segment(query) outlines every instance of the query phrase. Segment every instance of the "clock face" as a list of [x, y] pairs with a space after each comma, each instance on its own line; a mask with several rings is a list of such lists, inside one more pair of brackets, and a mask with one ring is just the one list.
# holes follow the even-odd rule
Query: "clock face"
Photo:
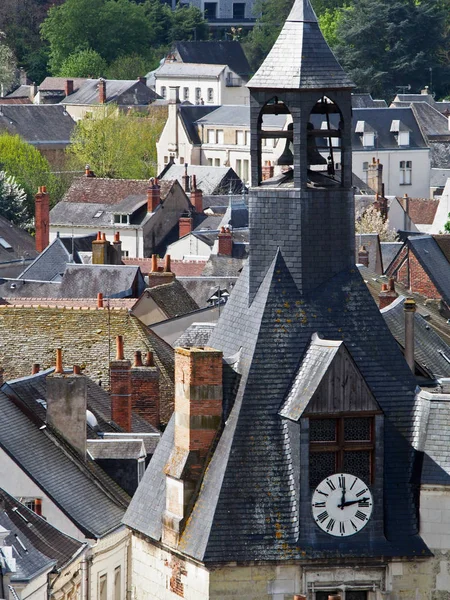
[[353, 535], [363, 529], [370, 519], [373, 505], [373, 499], [369, 487], [360, 479], [351, 474], [339, 473], [325, 478], [314, 491], [312, 497], [312, 512], [315, 522], [324, 532], [337, 537], [345, 537]]

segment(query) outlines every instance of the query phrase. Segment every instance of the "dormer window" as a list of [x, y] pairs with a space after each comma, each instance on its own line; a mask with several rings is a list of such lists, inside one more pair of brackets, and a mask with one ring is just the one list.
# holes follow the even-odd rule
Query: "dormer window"
[[361, 136], [361, 142], [364, 147], [375, 147], [375, 131], [372, 126], [368, 123], [364, 121], [358, 121], [356, 125], [355, 132]]
[[115, 214], [114, 217], [114, 223], [119, 224], [124, 224], [128, 225], [130, 224], [129, 217], [130, 219], [130, 215], [126, 214]]
[[410, 129], [403, 123], [399, 120], [393, 120], [391, 124], [390, 132], [395, 134], [395, 137], [399, 146], [410, 146]]

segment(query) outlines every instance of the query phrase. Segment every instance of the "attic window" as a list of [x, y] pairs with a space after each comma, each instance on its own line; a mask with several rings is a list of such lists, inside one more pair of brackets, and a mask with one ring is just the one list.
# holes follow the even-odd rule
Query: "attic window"
[[102, 210], [100, 210], [96, 212], [94, 216], [94, 218], [98, 218], [105, 212]]
[[129, 224], [129, 215], [127, 214], [115, 214], [114, 217], [114, 223], [119, 224]]
[[8, 250], [12, 250], [12, 246], [2, 237], [0, 237], [0, 246]]
[[399, 120], [393, 120], [391, 124], [390, 132], [395, 134], [396, 139], [399, 146], [410, 146], [410, 131], [408, 127], [403, 123]]
[[373, 147], [375, 144], [375, 134], [372, 132], [367, 132], [363, 134], [363, 138], [362, 142], [364, 147]]

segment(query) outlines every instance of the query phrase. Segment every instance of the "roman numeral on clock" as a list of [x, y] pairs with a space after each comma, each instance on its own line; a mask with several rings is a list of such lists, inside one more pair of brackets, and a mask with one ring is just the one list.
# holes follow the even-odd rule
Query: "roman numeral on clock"
[[364, 499], [365, 500], [360, 500], [358, 504], [358, 507], [368, 507], [370, 506], [369, 501]]
[[339, 485], [341, 488], [345, 488], [345, 477], [343, 476], [339, 476]]
[[327, 511], [325, 511], [323, 512], [317, 516], [317, 520], [323, 523], [328, 517], [329, 516]]
[[328, 480], [326, 481], [327, 485], [331, 488], [330, 489], [334, 491], [336, 488], [332, 481]]
[[340, 523], [340, 534], [343, 535], [345, 534], [345, 523], [341, 522]]
[[355, 517], [362, 521], [365, 521], [367, 518], [366, 514], [358, 510], [355, 514]]
[[330, 518], [330, 520], [327, 525], [327, 531], [332, 531], [334, 527], [335, 523], [335, 520], [332, 518]]
[[314, 505], [315, 508], [325, 508], [326, 504], [325, 501], [323, 502], [316, 502]]
[[330, 496], [326, 493], [322, 491], [318, 490], [317, 489], [317, 493], [322, 495], [326, 497]]
[[362, 490], [357, 493], [356, 492], [356, 497], [359, 497], [368, 491], [368, 489], [366, 488]]

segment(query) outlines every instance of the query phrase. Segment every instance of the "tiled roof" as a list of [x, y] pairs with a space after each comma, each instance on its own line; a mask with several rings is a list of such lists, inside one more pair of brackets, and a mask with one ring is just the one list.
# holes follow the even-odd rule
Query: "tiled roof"
[[[96, 203], [101, 204], [116, 205], [129, 195], [146, 195], [149, 184], [148, 180], [122, 179], [112, 179], [92, 177], [77, 177], [72, 183], [69, 189], [64, 196], [63, 201], [70, 202]], [[174, 182], [166, 177], [166, 180], [160, 182], [161, 194], [161, 198], [165, 199], [171, 188]]]
[[[106, 94], [106, 103], [114, 102], [120, 105], [142, 106], [148, 104], [161, 97], [139, 80], [105, 80]], [[99, 79], [87, 79], [78, 89], [64, 99], [61, 103], [71, 105], [94, 105], [99, 104]]]
[[29, 104], [25, 105], [20, 104], [16, 105], [3, 105], [0, 116], [0, 130], [6, 131], [12, 134], [17, 134], [24, 140], [31, 144], [60, 143], [66, 145], [69, 143], [75, 123], [71, 116], [66, 112], [63, 106], [59, 105], [39, 105]]
[[104, 308], [97, 308], [97, 298], [55, 298], [35, 297], [13, 298], [4, 297], [3, 299], [7, 305], [27, 307], [46, 308], [44, 307], [83, 309], [112, 310], [130, 310], [137, 301], [133, 298], [118, 298], [104, 299]]
[[[65, 83], [67, 80], [67, 78], [59, 77], [46, 77], [40, 85], [39, 88], [40, 91], [65, 91]], [[78, 90], [82, 84], [83, 84], [88, 80], [85, 78], [70, 78], [73, 82], [74, 91]]]
[[[21, 581], [29, 581], [38, 575], [43, 568], [53, 567], [58, 571], [67, 564], [71, 562], [72, 558], [82, 551], [85, 544], [63, 533], [54, 527], [44, 519], [30, 510], [4, 490], [0, 488], [0, 525], [11, 532], [5, 539], [5, 546], [16, 545], [16, 552], [14, 556], [16, 560], [16, 571], [12, 576], [12, 582]], [[17, 545], [17, 537], [28, 550], [22, 552]]]
[[175, 348], [179, 346], [183, 347], [198, 346], [208, 346], [209, 340], [215, 327], [216, 323], [208, 323], [200, 322], [198, 323], [194, 323], [188, 327], [184, 333], [173, 343], [173, 347]]
[[354, 86], [337, 61], [322, 35], [316, 17], [309, 0], [295, 0], [292, 10], [276, 42], [261, 66], [257, 72], [248, 83], [248, 88], [293, 89], [348, 89]]
[[431, 236], [427, 235], [421, 236], [410, 236], [406, 242], [415, 255], [422, 267], [441, 295], [446, 304], [450, 306], [450, 265], [444, 253], [435, 239]]
[[[440, 201], [437, 199], [413, 198], [408, 198], [408, 213], [414, 224], [418, 225], [421, 224], [432, 224]], [[405, 207], [405, 198], [398, 198], [404, 209]]]
[[[188, 176], [195, 175], [197, 180], [197, 187], [206, 195], [221, 194], [228, 193], [231, 188], [232, 193], [237, 194], [242, 191], [243, 184], [241, 180], [231, 167], [216, 167], [210, 166], [188, 165]], [[163, 175], [161, 179], [161, 184], [168, 180], [177, 179], [181, 184], [182, 178], [185, 174], [185, 165], [172, 164]]]
[[170, 283], [161, 285], [146, 289], [143, 295], [153, 299], [154, 301], [165, 314], [168, 319], [189, 313], [199, 309], [198, 305], [189, 294], [179, 281], [176, 279]]
[[[109, 311], [105, 309], [41, 308], [12, 306], [0, 306], [0, 363], [4, 369], [5, 380], [18, 378], [30, 374], [32, 363], [39, 363], [44, 370], [54, 364], [55, 348], [62, 347], [64, 365], [82, 364], [85, 369], [84, 373], [96, 381], [101, 380], [107, 389], [109, 380], [109, 360], [115, 357], [115, 339], [117, 335], [124, 335], [125, 357], [133, 361], [134, 351], [154, 351], [156, 365], [160, 368], [161, 416], [163, 422], [167, 422], [172, 412], [174, 395], [173, 380], [174, 361], [172, 348], [130, 314], [128, 310], [120, 309]], [[9, 349], [13, 347], [17, 350], [13, 354]]]
[[[175, 260], [171, 259], [171, 271], [178, 277], [188, 277], [201, 275], [202, 272], [206, 263], [206, 259], [190, 260]], [[123, 264], [130, 265], [139, 266], [143, 274], [146, 275], [152, 271], [152, 258], [123, 258]], [[164, 267], [164, 259], [158, 259], [158, 267]]]

